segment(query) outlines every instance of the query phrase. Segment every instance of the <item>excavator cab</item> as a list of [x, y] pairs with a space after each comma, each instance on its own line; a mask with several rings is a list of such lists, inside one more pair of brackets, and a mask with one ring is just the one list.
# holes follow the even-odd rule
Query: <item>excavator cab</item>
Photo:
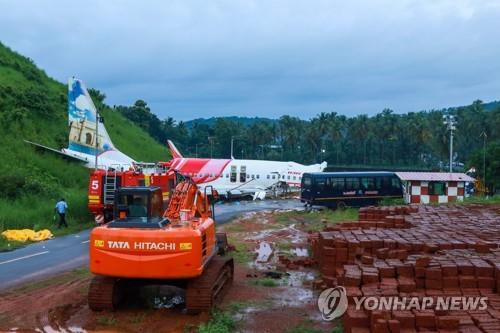
[[163, 217], [163, 212], [162, 191], [160, 187], [123, 187], [116, 190], [115, 194], [114, 211], [114, 219], [109, 225], [109, 227], [123, 227], [158, 228], [169, 222], [168, 219]]

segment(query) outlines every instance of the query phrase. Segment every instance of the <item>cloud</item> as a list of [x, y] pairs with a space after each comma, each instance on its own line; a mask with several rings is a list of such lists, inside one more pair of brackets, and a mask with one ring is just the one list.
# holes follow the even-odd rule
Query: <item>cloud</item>
[[21, 2], [4, 0], [0, 4], [0, 40], [19, 52], [30, 57], [50, 75], [63, 82], [71, 75], [79, 76], [90, 86], [105, 91], [109, 104], [130, 104], [140, 98], [146, 100], [160, 117], [171, 116], [179, 120], [217, 115], [276, 116], [287, 114], [308, 118], [320, 112], [335, 111], [349, 115], [362, 113], [373, 114], [388, 106], [399, 112], [466, 104], [478, 98], [488, 101], [499, 98], [500, 84], [499, 42], [496, 35], [500, 11], [497, 1], [354, 1], [348, 2], [316, 1], [95, 1], [79, 2], [26, 0]]

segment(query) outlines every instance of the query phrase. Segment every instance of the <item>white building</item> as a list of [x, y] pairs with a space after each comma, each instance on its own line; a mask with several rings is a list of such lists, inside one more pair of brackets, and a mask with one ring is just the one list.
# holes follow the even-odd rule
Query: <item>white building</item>
[[421, 203], [425, 204], [432, 203], [448, 203], [463, 200], [465, 195], [465, 182], [475, 182], [475, 179], [463, 173], [426, 172], [396, 172], [396, 174], [401, 180], [404, 186], [404, 198], [406, 203], [418, 204]]

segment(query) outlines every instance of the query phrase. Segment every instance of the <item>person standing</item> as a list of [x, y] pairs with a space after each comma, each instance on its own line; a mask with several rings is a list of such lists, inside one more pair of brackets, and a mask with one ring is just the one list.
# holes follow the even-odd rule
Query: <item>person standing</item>
[[62, 198], [56, 203], [55, 210], [58, 215], [59, 213], [59, 223], [58, 228], [61, 228], [62, 224], [63, 225], [67, 228], [68, 226], [65, 219], [65, 215], [68, 208], [68, 206], [64, 198]]

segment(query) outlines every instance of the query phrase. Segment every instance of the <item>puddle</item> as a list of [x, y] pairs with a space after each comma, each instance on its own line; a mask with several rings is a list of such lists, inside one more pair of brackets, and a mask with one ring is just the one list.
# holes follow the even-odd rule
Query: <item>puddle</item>
[[286, 287], [280, 295], [275, 300], [278, 304], [282, 306], [293, 307], [300, 307], [307, 303], [314, 302], [315, 300], [313, 292], [311, 288], [312, 281], [315, 279], [315, 274], [311, 271], [288, 271], [288, 282]]
[[259, 263], [264, 263], [268, 262], [273, 252], [273, 250], [271, 246], [268, 242], [261, 242], [260, 241], [259, 246], [255, 251], [257, 252], [257, 257], [256, 262]]
[[289, 281], [288, 285], [294, 287], [302, 287], [306, 285], [312, 284], [315, 278], [315, 273], [312, 271], [288, 271], [289, 276], [288, 281]]
[[140, 299], [149, 307], [155, 309], [168, 309], [176, 307], [185, 303], [185, 290], [174, 286], [166, 285], [145, 285], [140, 290]]
[[164, 296], [158, 296], [154, 298], [153, 303], [153, 308], [158, 309], [169, 309], [185, 303], [184, 297], [180, 295], [176, 295], [172, 297]]
[[[72, 326], [65, 328], [59, 327], [55, 329], [49, 325], [47, 325], [40, 329], [41, 328], [39, 328], [35, 330], [36, 332], [49, 333], [85, 333], [88, 332], [84, 329], [80, 327]], [[14, 333], [15, 331], [10, 330]]]
[[298, 257], [309, 257], [307, 248], [301, 248], [299, 247], [291, 250], [292, 254], [293, 254]]

